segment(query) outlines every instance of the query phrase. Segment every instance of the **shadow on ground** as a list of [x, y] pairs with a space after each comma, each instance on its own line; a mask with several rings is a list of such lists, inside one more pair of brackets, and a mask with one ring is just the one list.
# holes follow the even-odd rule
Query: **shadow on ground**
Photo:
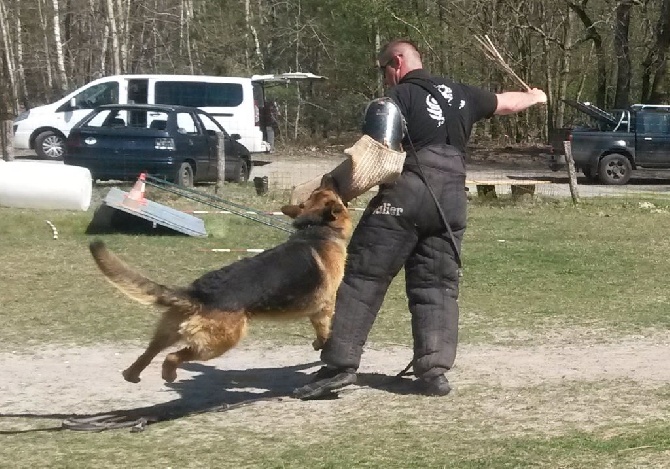
[[[187, 364], [184, 369], [197, 374], [187, 379], [180, 380], [167, 386], [178, 393], [179, 397], [174, 400], [154, 405], [128, 409], [113, 409], [95, 414], [35, 413], [0, 414], [0, 418], [16, 418], [42, 420], [63, 420], [62, 425], [20, 430], [0, 430], [0, 434], [14, 434], [36, 432], [60, 431], [64, 429], [95, 432], [121, 428], [129, 428], [133, 431], [141, 431], [151, 423], [169, 421], [194, 415], [212, 412], [224, 412], [263, 401], [280, 401], [289, 399], [293, 390], [311, 381], [311, 375], [303, 372], [320, 364], [320, 362], [311, 362], [299, 365], [279, 368], [259, 368], [243, 370], [221, 370], [204, 364], [194, 363]], [[358, 386], [368, 387], [396, 394], [415, 394], [411, 379], [375, 373], [360, 373], [358, 379]], [[331, 394], [323, 399], [335, 399], [339, 395]]]

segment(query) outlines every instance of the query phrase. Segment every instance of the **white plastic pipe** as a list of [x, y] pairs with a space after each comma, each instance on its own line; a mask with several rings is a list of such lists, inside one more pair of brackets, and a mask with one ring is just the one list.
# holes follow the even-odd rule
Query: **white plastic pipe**
[[92, 178], [89, 170], [82, 167], [51, 163], [15, 161], [0, 163], [0, 206], [19, 208], [54, 209], [77, 210], [86, 211], [90, 206], [92, 191]]

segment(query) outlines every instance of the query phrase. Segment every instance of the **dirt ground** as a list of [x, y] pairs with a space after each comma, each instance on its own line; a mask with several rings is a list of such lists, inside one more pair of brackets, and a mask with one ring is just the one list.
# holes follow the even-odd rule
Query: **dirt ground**
[[[303, 346], [270, 346], [252, 341], [210, 362], [190, 364], [180, 371], [176, 383], [166, 384], [160, 378], [161, 354], [144, 373], [139, 384], [126, 383], [120, 373], [142, 350], [142, 344], [125, 345], [114, 344], [85, 347], [51, 347], [0, 354], [0, 413], [5, 417], [15, 415], [61, 418], [74, 414], [90, 414], [128, 409], [145, 409], [148, 414], [162, 411], [175, 412], [203, 409], [213, 405], [233, 404], [253, 398], [286, 395], [309, 380], [309, 374], [319, 368], [318, 355], [307, 343]], [[631, 337], [611, 343], [589, 340], [590, 331], [570, 331], [569, 336], [553, 336], [540, 345], [526, 347], [467, 345], [460, 348], [456, 366], [448, 375], [455, 389], [443, 402], [450, 406], [467, 405], [468, 395], [483, 387], [491, 387], [491, 392], [477, 398], [478, 409], [495, 408], [500, 418], [523, 424], [524, 420], [546, 420], [546, 424], [534, 423], [544, 429], [565, 418], [572, 405], [573, 418], [583, 422], [607, 421], [607, 407], [614, 404], [608, 397], [609, 404], [602, 401], [603, 396], [586, 394], [578, 398], [567, 394], [545, 404], [540, 414], [532, 410], [519, 420], [515, 404], [507, 406], [509, 414], [497, 403], [502, 398], [529, 403], [519, 396], [524, 390], [535, 386], [552, 389], [607, 383], [607, 392], [621, 397], [653, 391], [670, 383], [670, 362], [667, 358], [670, 331]], [[410, 391], [409, 383], [391, 379], [411, 360], [411, 349], [403, 347], [379, 347], [369, 344], [364, 355], [358, 384], [342, 394], [337, 401], [339, 412], [361, 405], [361, 401], [387, 399], [394, 394], [405, 394]], [[659, 408], [641, 398], [634, 406], [635, 419], [659, 418]], [[301, 405], [303, 410], [323, 409], [323, 401], [300, 402], [293, 399], [286, 400], [293, 405]], [[241, 422], [254, 406], [235, 408], [233, 420]], [[302, 419], [300, 411], [293, 418]]]

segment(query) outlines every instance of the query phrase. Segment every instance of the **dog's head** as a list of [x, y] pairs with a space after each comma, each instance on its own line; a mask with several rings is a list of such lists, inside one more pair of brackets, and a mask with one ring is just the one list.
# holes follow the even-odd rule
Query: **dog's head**
[[319, 188], [312, 192], [307, 200], [298, 205], [286, 205], [280, 209], [286, 215], [294, 219], [294, 226], [299, 229], [311, 226], [327, 226], [341, 232], [347, 239], [350, 235], [352, 230], [352, 225], [348, 210], [336, 191], [335, 182], [331, 177], [324, 177]]

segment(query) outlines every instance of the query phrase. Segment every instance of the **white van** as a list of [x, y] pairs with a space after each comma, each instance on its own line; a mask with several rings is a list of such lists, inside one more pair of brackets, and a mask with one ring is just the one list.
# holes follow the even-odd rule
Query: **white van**
[[230, 134], [240, 134], [240, 142], [252, 153], [269, 151], [269, 146], [263, 140], [263, 134], [259, 124], [260, 108], [264, 102], [264, 82], [289, 82], [297, 80], [320, 80], [325, 78], [308, 73], [289, 73], [281, 75], [265, 75], [248, 78], [187, 75], [119, 75], [100, 78], [81, 87], [52, 104], [36, 107], [22, 113], [14, 119], [13, 132], [13, 145], [15, 149], [26, 150], [34, 149], [40, 158], [60, 159], [63, 154], [65, 141], [71, 128], [97, 106], [105, 104], [171, 104], [198, 107], [213, 115]]

